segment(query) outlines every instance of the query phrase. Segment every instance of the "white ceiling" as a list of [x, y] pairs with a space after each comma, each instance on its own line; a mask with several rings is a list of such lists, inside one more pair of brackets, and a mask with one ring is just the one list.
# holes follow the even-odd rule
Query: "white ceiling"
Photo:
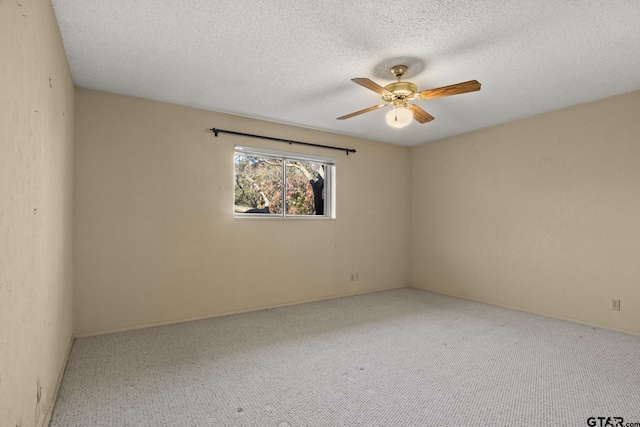
[[[433, 0], [303, 1], [265, 0], [52, 0], [76, 86], [235, 114], [402, 145], [411, 146], [615, 95], [640, 89], [640, 0]], [[339, 122], [336, 117], [381, 103], [380, 96], [350, 81], [353, 77], [367, 77], [383, 86], [395, 81], [388, 69], [397, 63], [409, 66], [406, 78], [423, 90], [474, 79], [482, 82], [482, 91], [415, 102], [436, 118], [426, 125], [414, 122], [404, 129], [388, 128], [384, 119], [386, 108]], [[224, 124], [211, 122], [211, 126], [224, 128]]]

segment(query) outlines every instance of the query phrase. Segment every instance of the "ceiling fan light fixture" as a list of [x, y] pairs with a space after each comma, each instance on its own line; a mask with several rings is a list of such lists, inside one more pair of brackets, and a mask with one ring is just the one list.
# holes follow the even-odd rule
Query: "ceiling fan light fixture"
[[407, 126], [412, 121], [413, 117], [412, 111], [407, 108], [403, 106], [396, 106], [386, 114], [386, 120], [388, 125], [393, 127], [400, 128]]

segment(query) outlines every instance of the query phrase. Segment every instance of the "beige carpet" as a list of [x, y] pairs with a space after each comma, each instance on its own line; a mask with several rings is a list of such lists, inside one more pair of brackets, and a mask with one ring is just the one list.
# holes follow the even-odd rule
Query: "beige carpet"
[[640, 422], [640, 338], [632, 336], [407, 288], [396, 290], [154, 328], [79, 339], [74, 344], [50, 426], [393, 426], [588, 426], [590, 417], [622, 417], [625, 424]]

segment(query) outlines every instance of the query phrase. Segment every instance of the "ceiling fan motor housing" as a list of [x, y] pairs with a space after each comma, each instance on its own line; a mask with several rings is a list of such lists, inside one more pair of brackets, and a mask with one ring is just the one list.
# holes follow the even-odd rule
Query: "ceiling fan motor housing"
[[393, 93], [393, 95], [383, 95], [383, 99], [387, 102], [391, 102], [397, 99], [405, 100], [413, 98], [414, 95], [417, 91], [417, 86], [410, 82], [396, 82], [388, 85], [384, 87], [388, 91]]

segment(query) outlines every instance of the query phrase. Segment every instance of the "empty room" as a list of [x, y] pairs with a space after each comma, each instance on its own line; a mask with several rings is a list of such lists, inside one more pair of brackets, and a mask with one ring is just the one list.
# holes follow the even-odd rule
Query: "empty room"
[[353, 2], [218, 1], [0, 0], [0, 427], [187, 426], [297, 427], [302, 426], [640, 426], [640, 2], [628, 0], [561, 2], [556, 0]]

